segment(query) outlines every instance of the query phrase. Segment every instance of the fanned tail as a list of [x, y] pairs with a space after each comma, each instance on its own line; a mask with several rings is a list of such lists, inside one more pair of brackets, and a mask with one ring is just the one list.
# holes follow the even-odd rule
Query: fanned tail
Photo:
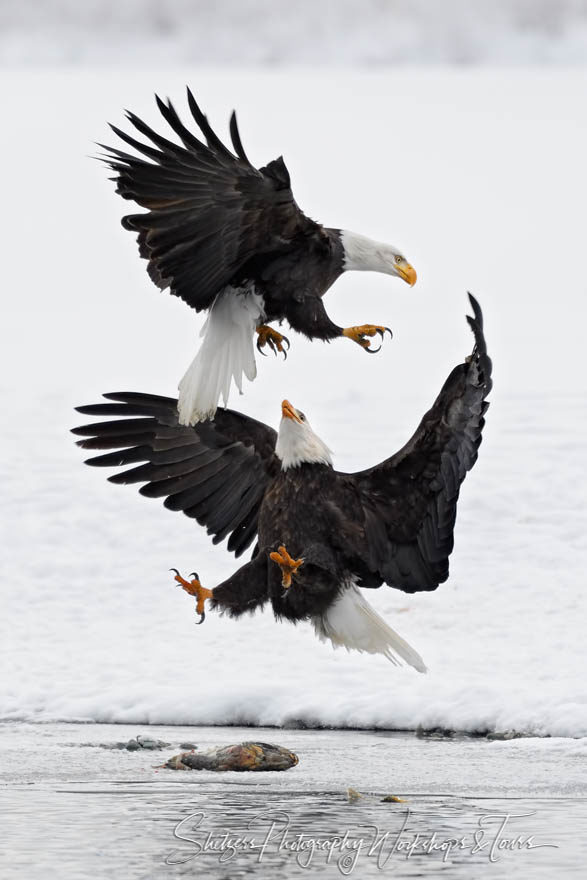
[[336, 601], [330, 606], [325, 614], [313, 620], [316, 633], [321, 640], [329, 639], [334, 647], [343, 646], [350, 650], [357, 650], [361, 652], [382, 654], [395, 665], [402, 665], [401, 660], [422, 673], [428, 672], [422, 657], [398, 634], [394, 631], [366, 600], [360, 590], [356, 586], [352, 585], [344, 589]]
[[221, 397], [226, 407], [231, 385], [233, 381], [242, 395], [243, 374], [250, 382], [256, 377], [256, 366], [253, 340], [255, 329], [263, 315], [263, 299], [259, 294], [230, 288], [222, 292], [216, 299], [201, 333], [204, 338], [199, 351], [179, 384], [178, 414], [180, 425], [191, 425], [213, 418]]

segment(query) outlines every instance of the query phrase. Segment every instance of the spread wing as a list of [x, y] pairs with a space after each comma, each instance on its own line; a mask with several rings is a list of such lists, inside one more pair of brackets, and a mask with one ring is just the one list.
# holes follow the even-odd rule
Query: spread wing
[[276, 431], [264, 424], [232, 410], [218, 410], [214, 420], [191, 426], [178, 425], [177, 400], [160, 396], [128, 392], [103, 395], [110, 402], [78, 407], [78, 411], [86, 415], [115, 416], [115, 419], [74, 428], [73, 433], [84, 438], [77, 443], [83, 448], [93, 450], [114, 450], [86, 460], [91, 466], [112, 467], [141, 464], [109, 477], [112, 483], [144, 483], [139, 492], [148, 497], [162, 497], [168, 509], [182, 511], [207, 529], [217, 544], [230, 534], [227, 547], [239, 557], [255, 538], [259, 510], [268, 483], [279, 471], [279, 461], [275, 454]]
[[120, 138], [147, 158], [102, 145], [107, 152], [106, 162], [116, 173], [117, 192], [125, 199], [132, 200], [149, 211], [125, 216], [122, 221], [124, 228], [137, 231], [140, 255], [149, 261], [147, 270], [157, 286], [179, 297], [198, 311], [210, 307], [216, 295], [254, 255], [288, 249], [297, 235], [309, 234], [321, 228], [300, 211], [293, 197], [288, 171], [281, 157], [258, 170], [250, 163], [243, 149], [234, 112], [230, 121], [230, 133], [236, 156], [217, 137], [188, 88], [188, 102], [191, 113], [205, 140], [201, 140], [184, 126], [172, 104], [155, 97], [159, 110], [180, 141], [180, 145], [158, 134], [130, 111], [126, 116], [135, 128], [155, 146], [138, 140], [115, 127], [110, 126]]
[[486, 350], [481, 309], [475, 299], [469, 295], [475, 317], [466, 316], [476, 339], [471, 357], [451, 372], [432, 408], [427, 412], [413, 436], [400, 451], [374, 468], [352, 475], [360, 500], [363, 516], [359, 552], [368, 569], [390, 585], [408, 592], [434, 589], [448, 578], [459, 489], [466, 475], [476, 461], [488, 403], [486, 399], [492, 387], [491, 373], [492, 365]]

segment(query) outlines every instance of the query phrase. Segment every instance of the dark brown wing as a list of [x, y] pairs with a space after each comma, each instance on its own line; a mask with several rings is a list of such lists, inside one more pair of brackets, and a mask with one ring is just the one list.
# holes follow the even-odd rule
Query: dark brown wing
[[414, 435], [400, 451], [374, 468], [352, 475], [361, 503], [365, 527], [361, 530], [364, 540], [359, 552], [370, 571], [376, 573], [388, 584], [408, 592], [434, 589], [448, 578], [449, 566], [448, 560], [453, 548], [453, 536], [460, 485], [476, 461], [488, 403], [486, 399], [492, 387], [490, 359], [487, 354], [481, 310], [476, 300], [469, 295], [475, 317], [466, 317], [476, 338], [472, 356], [451, 372], [432, 408], [426, 413]]
[[170, 101], [165, 103], [156, 96], [158, 108], [182, 145], [161, 136], [129, 111], [127, 118], [138, 131], [155, 145], [145, 144], [111, 125], [119, 137], [146, 157], [141, 158], [111, 147], [104, 147], [108, 152], [105, 161], [116, 173], [117, 192], [125, 199], [133, 200], [149, 212], [124, 216], [122, 222], [125, 228], [137, 231], [140, 255], [149, 261], [148, 270], [153, 281], [162, 289], [168, 288], [197, 311], [210, 307], [217, 293], [224, 288], [243, 265], [255, 255], [289, 248], [295, 237], [321, 228], [300, 211], [293, 197], [288, 170], [281, 157], [258, 170], [250, 163], [243, 149], [234, 112], [229, 123], [235, 156], [216, 136], [188, 88], [188, 102], [193, 117], [205, 139], [205, 144], [184, 126]]
[[114, 420], [74, 428], [72, 433], [87, 438], [77, 442], [84, 449], [113, 451], [88, 459], [86, 463], [94, 466], [119, 467], [143, 462], [137, 466], [109, 477], [112, 483], [144, 483], [139, 492], [148, 497], [163, 497], [166, 508], [182, 511], [207, 529], [216, 544], [229, 535], [228, 548], [238, 556], [250, 545], [256, 536], [258, 514], [267, 485], [279, 471], [279, 461], [275, 454], [276, 431], [266, 425], [232, 410], [218, 410], [215, 419], [191, 427], [178, 425], [177, 400], [154, 395], [126, 392], [103, 395], [111, 402], [78, 407], [78, 411], [86, 415], [117, 416]]

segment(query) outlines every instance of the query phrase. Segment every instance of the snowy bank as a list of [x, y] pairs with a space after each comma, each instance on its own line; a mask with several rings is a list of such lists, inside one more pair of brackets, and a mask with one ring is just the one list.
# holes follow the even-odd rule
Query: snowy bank
[[[450, 371], [470, 350], [465, 289], [471, 287], [484, 307], [488, 344], [495, 363], [495, 385], [478, 463], [462, 488], [450, 580], [432, 594], [411, 596], [385, 588], [368, 594], [378, 610], [426, 659], [429, 676], [394, 668], [382, 658], [333, 651], [316, 640], [309, 626], [277, 625], [268, 613], [236, 622], [209, 615], [205, 626], [195, 627], [191, 601], [174, 586], [170, 566], [197, 572], [210, 587], [233, 571], [237, 563], [190, 521], [127, 488], [108, 485], [104, 473], [87, 468], [67, 429], [83, 421], [72, 406], [97, 401], [101, 392], [123, 389], [172, 394], [202, 321], [151, 285], [130, 236], [118, 224], [123, 207], [99, 165], [87, 159], [91, 139], [105, 140], [105, 124], [125, 104], [153, 119], [151, 91], [178, 95], [189, 76], [85, 74], [22, 76], [18, 96], [6, 89], [5, 112], [14, 130], [6, 145], [5, 205], [12, 222], [7, 232], [2, 379], [5, 453], [0, 461], [3, 502], [1, 660], [5, 671], [0, 718], [184, 724], [308, 724], [406, 729], [436, 726], [468, 731], [506, 730], [565, 737], [587, 736], [587, 699], [584, 686], [587, 552], [585, 371], [584, 158], [587, 153], [587, 119], [583, 75], [403, 73], [367, 77], [293, 76], [204, 77], [197, 92], [215, 122], [236, 104], [249, 155], [260, 162], [284, 152], [299, 202], [311, 216], [393, 241], [409, 252], [421, 280], [411, 292], [389, 279], [369, 275], [342, 278], [327, 307], [337, 322], [384, 321], [394, 327], [394, 341], [373, 358], [353, 346], [308, 344], [294, 333], [288, 362], [261, 358], [258, 380], [230, 403], [276, 426], [284, 395], [304, 409], [344, 470], [364, 468], [402, 446]], [[326, 89], [333, 99], [327, 119], [318, 98]], [[352, 125], [344, 111], [350, 89], [354, 93]], [[370, 132], [369, 161], [364, 162], [364, 131]], [[379, 113], [384, 98], [395, 114]]]

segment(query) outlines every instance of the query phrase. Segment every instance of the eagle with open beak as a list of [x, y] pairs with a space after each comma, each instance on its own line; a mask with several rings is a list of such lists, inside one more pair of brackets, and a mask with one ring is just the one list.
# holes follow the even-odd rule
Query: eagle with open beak
[[311, 621], [319, 637], [350, 649], [382, 654], [395, 663], [406, 662], [422, 673], [426, 669], [422, 658], [378, 614], [365, 597], [364, 590], [385, 585], [408, 592], [431, 591], [447, 579], [460, 485], [477, 458], [491, 386], [491, 361], [486, 350], [481, 309], [471, 296], [473, 316], [467, 318], [474, 335], [473, 353], [451, 371], [436, 400], [409, 441], [400, 450], [375, 466], [353, 474], [334, 470], [331, 451], [314, 430], [303, 412], [284, 399], [279, 431], [233, 410], [219, 411], [214, 420], [189, 427], [178, 423], [175, 399], [135, 393], [107, 393], [108, 402], [78, 408], [84, 414], [113, 417], [109, 420], [73, 429], [83, 449], [110, 450], [88, 460], [94, 467], [134, 466], [108, 478], [115, 483], [142, 483], [141, 494], [164, 499], [167, 508], [183, 512], [206, 528], [216, 543], [228, 537], [228, 548], [238, 556], [255, 540], [252, 558], [213, 590], [203, 586], [196, 573], [185, 579], [175, 570], [176, 581], [196, 600], [196, 609], [203, 619], [206, 605], [235, 617], [270, 603], [278, 620]]

